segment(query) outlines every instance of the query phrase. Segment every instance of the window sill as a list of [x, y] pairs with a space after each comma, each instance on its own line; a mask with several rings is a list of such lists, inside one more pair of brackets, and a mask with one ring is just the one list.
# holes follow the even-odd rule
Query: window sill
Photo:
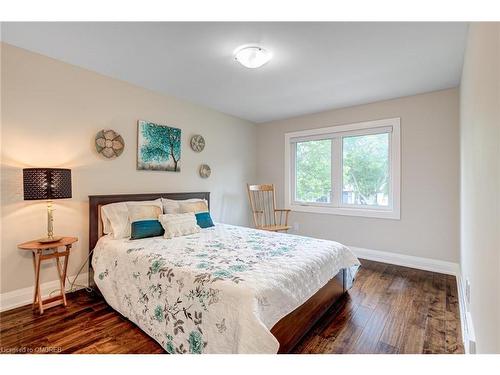
[[320, 206], [308, 205], [302, 205], [292, 204], [287, 207], [293, 211], [300, 212], [337, 215], [362, 217], [377, 218], [385, 219], [400, 220], [400, 214], [399, 210], [383, 210], [371, 209], [359, 208], [337, 207]]

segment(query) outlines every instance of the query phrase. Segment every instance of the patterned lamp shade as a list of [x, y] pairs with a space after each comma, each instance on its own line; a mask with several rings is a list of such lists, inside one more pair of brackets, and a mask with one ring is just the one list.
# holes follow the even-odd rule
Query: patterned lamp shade
[[51, 168], [27, 168], [23, 170], [23, 174], [24, 200], [48, 200], [68, 198], [72, 198], [71, 171], [70, 169]]

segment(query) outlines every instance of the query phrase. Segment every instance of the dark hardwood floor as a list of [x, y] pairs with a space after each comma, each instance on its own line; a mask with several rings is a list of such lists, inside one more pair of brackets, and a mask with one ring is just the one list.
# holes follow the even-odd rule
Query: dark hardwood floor
[[[295, 353], [463, 353], [458, 305], [458, 298], [455, 277], [376, 262], [362, 260], [363, 266], [359, 272], [353, 288], [337, 304], [332, 307], [295, 349]], [[0, 353], [31, 352], [70, 353], [164, 353], [163, 348], [138, 328], [108, 306], [102, 299], [90, 295], [82, 290], [70, 295], [68, 308], [56, 307], [48, 310], [41, 316], [29, 306], [0, 313]]]
[[452, 276], [370, 261], [361, 260], [362, 264], [353, 288], [349, 292], [341, 301], [332, 307], [296, 348], [296, 353], [435, 353], [464, 353], [461, 330], [456, 279]]

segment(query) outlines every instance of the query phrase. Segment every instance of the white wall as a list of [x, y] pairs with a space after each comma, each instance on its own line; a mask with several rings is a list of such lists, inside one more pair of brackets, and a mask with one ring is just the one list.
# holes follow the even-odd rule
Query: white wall
[[[245, 184], [255, 179], [256, 130], [254, 124], [171, 97], [165, 96], [64, 63], [2, 43], [1, 129], [1, 207], [2, 211], [1, 252], [1, 294], [33, 285], [32, 255], [16, 250], [16, 244], [44, 236], [46, 229], [46, 210], [44, 202], [23, 201], [22, 188], [22, 167], [66, 167], [72, 169], [73, 199], [55, 201], [55, 234], [78, 236], [79, 241], [70, 260], [69, 275], [74, 274], [88, 253], [88, 195], [144, 192], [211, 191], [212, 212], [215, 219], [227, 223], [248, 224], [249, 215]], [[139, 118], [182, 128], [181, 172], [136, 171], [137, 123]], [[97, 154], [93, 143], [95, 134], [102, 128], [110, 128], [120, 132], [126, 143], [124, 153], [116, 160], [106, 160]], [[190, 149], [188, 142], [192, 134], [202, 134], [206, 140], [206, 149], [198, 154]], [[208, 163], [212, 169], [211, 178], [204, 180], [197, 175], [200, 163]], [[56, 279], [55, 267], [43, 268], [42, 282]]]
[[299, 224], [299, 234], [339, 241], [347, 245], [457, 263], [459, 259], [459, 132], [458, 89], [447, 90], [324, 112], [257, 125], [258, 140], [257, 183], [275, 183], [279, 205], [283, 205], [284, 167], [284, 133], [292, 131], [339, 125], [349, 123], [396, 117], [401, 117], [402, 157], [401, 220], [393, 220], [296, 212], [292, 212], [290, 222]]
[[471, 281], [471, 298], [470, 309], [477, 341], [477, 352], [482, 353], [500, 353], [500, 198], [500, 46], [500, 23], [471, 23], [469, 31], [460, 91], [461, 181], [461, 265], [463, 278]]

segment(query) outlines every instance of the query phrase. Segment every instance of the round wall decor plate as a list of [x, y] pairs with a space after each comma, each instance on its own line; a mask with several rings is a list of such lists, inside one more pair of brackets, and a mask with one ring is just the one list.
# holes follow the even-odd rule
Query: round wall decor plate
[[202, 164], [200, 167], [199, 171], [200, 177], [204, 178], [208, 178], [211, 174], [211, 168], [206, 164]]
[[195, 135], [191, 137], [191, 139], [190, 144], [193, 151], [197, 152], [201, 152], [204, 149], [205, 145], [205, 141], [202, 135]]
[[97, 152], [107, 158], [114, 158], [119, 156], [122, 154], [124, 147], [124, 141], [122, 137], [118, 133], [113, 130], [100, 130], [96, 135], [95, 140], [95, 144]]

